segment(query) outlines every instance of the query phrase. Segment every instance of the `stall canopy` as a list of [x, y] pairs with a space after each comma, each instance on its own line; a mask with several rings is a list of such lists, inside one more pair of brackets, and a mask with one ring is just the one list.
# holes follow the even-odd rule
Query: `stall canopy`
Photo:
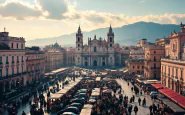
[[164, 89], [160, 89], [159, 92], [163, 94], [166, 92], [171, 91], [170, 89], [166, 88]]
[[185, 101], [179, 101], [178, 103], [181, 107], [185, 108]]
[[150, 85], [157, 89], [164, 89], [165, 87], [161, 84], [152, 84]]
[[175, 92], [173, 93], [172, 93], [166, 96], [169, 98], [172, 99], [174, 97], [179, 96], [179, 94]]
[[178, 94], [177, 96], [171, 98], [175, 103], [176, 101], [176, 103], [181, 101], [185, 101], [185, 100], [184, 96]]
[[96, 81], [101, 81], [101, 77], [96, 77]]
[[82, 110], [81, 111], [80, 115], [91, 115], [92, 107], [93, 106], [89, 104], [85, 104]]
[[159, 92], [163, 94], [174, 102], [179, 104], [181, 107], [185, 108], [185, 97], [177, 93], [170, 89], [166, 89], [168, 88], [159, 90]]
[[[170, 100], [162, 96], [157, 97], [160, 99], [158, 100], [160, 100], [170, 108], [176, 113], [185, 113], [185, 110], [178, 105], [173, 102]], [[183, 103], [182, 102], [182, 104], [183, 104]]]

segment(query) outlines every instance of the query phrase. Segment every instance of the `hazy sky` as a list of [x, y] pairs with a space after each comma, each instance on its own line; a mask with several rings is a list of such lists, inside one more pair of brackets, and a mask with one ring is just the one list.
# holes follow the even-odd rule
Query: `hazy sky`
[[80, 23], [82, 31], [89, 31], [97, 28], [101, 28], [108, 27], [111, 23], [113, 27], [120, 27], [124, 25], [131, 24], [139, 21], [154, 22], [164, 24], [180, 24], [180, 22], [185, 22], [185, 10], [184, 3], [185, 5], [185, 0], [0, 0], [0, 29], [2, 32], [5, 26], [7, 31], [9, 31], [11, 36], [23, 37], [27, 40], [30, 40], [38, 38], [43, 38], [59, 36], [65, 34], [69, 34], [77, 31], [79, 25]]

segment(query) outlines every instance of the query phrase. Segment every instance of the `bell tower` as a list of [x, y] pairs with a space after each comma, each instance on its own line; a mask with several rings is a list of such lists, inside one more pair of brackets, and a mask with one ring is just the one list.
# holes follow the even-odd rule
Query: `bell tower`
[[76, 45], [77, 51], [82, 51], [83, 43], [83, 34], [82, 34], [80, 26], [79, 26], [78, 30], [76, 34]]
[[110, 49], [114, 48], [114, 31], [113, 33], [112, 28], [110, 24], [109, 31], [107, 34], [107, 35], [108, 48], [112, 48]]
[[115, 58], [114, 45], [114, 33], [110, 24], [109, 30], [107, 34], [107, 38], [108, 48], [108, 61], [107, 59], [108, 63], [108, 66], [115, 66]]

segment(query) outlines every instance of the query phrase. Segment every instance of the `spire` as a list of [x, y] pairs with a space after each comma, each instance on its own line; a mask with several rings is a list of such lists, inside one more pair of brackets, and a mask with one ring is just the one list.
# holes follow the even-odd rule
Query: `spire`
[[112, 32], [112, 28], [110, 23], [109, 33], [110, 33]]
[[181, 27], [183, 25], [181, 21]]
[[81, 33], [81, 29], [79, 24], [78, 33]]
[[96, 35], [95, 34], [94, 39], [96, 39]]
[[6, 28], [4, 26], [4, 32], [6, 32]]

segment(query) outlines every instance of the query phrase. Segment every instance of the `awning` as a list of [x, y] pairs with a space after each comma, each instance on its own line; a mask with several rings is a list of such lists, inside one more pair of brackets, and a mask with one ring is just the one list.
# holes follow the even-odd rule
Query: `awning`
[[175, 103], [176, 101], [176, 103], [184, 100], [185, 102], [185, 97], [179, 94], [178, 95], [178, 96], [171, 98]]
[[163, 94], [166, 92], [172, 91], [170, 89], [166, 88], [164, 89], [160, 89], [159, 92]]
[[152, 84], [150, 85], [157, 89], [161, 89], [166, 88], [161, 84]]
[[167, 92], [162, 93], [166, 96], [169, 96], [174, 93], [177, 93], [172, 90], [171, 90]]
[[179, 96], [179, 94], [175, 92], [174, 93], [167, 95], [166, 96], [171, 99], [174, 97]]
[[179, 101], [178, 103], [181, 107], [185, 108], [185, 101]]
[[178, 105], [173, 102], [170, 100], [162, 96], [159, 96], [158, 99], [160, 100], [170, 108], [176, 113], [185, 113], [185, 110]]

